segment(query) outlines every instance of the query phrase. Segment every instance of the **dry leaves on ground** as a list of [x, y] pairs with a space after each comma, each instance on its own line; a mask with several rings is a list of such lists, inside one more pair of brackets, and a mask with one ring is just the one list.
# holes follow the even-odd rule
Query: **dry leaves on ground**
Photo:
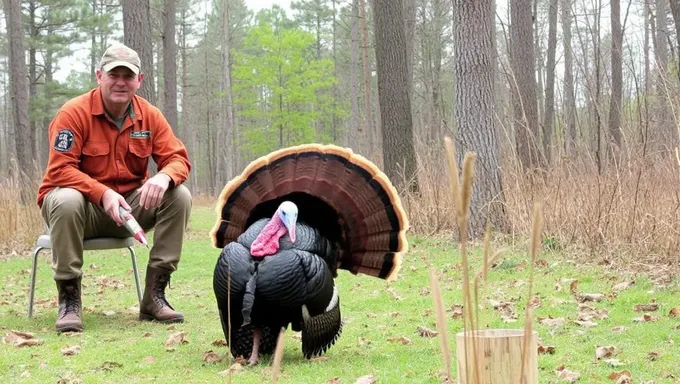
[[566, 369], [564, 365], [562, 365], [557, 368], [555, 372], [559, 380], [561, 380], [569, 382], [574, 382], [579, 379], [580, 375], [580, 373], [575, 371], [572, 371], [568, 369]]
[[377, 383], [377, 379], [372, 375], [368, 375], [360, 377], [359, 377], [355, 383], [356, 384], [373, 384]]
[[5, 337], [3, 337], [3, 342], [10, 345], [17, 347], [21, 347], [41, 345], [45, 342], [43, 341], [45, 340], [36, 338], [33, 333], [13, 330], [7, 333]]
[[78, 345], [76, 345], [72, 346], [63, 348], [60, 350], [63, 356], [72, 356], [80, 353], [81, 349], [82, 348]]

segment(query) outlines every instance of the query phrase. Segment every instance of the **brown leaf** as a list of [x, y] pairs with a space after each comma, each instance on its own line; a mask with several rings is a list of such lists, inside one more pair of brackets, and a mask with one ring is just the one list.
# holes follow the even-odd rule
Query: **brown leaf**
[[45, 341], [34, 337], [33, 333], [12, 330], [7, 333], [5, 337], [3, 337], [3, 342], [16, 347], [20, 347], [42, 345]]
[[81, 347], [77, 345], [74, 345], [74, 346], [62, 348], [60, 351], [61, 351], [62, 355], [67, 356], [72, 356], [77, 354], [80, 353], [81, 349]]
[[597, 302], [602, 301], [605, 297], [605, 295], [600, 293], [584, 293], [580, 295], [580, 300], [581, 302], [592, 301]]
[[173, 333], [173, 334], [169, 336], [165, 343], [166, 348], [167, 347], [172, 347], [179, 344], [185, 344], [189, 342], [186, 339], [186, 332], [182, 331], [179, 332]]
[[627, 327], [623, 326], [614, 326], [611, 331], [614, 332], [623, 332], [627, 330]]
[[658, 352], [653, 351], [648, 353], [648, 358], [650, 361], [654, 361], [658, 359], [660, 355], [659, 354]]
[[146, 332], [141, 336], [145, 338], [152, 337], [153, 337], [153, 333], [147, 332]]
[[597, 324], [597, 323], [591, 321], [587, 321], [575, 320], [574, 323], [586, 328], [590, 328], [598, 325]]
[[619, 292], [629, 288], [635, 284], [635, 281], [625, 281], [614, 285], [613, 289], [615, 292]]
[[211, 343], [211, 345], [216, 346], [227, 346], [227, 344], [226, 340], [222, 339], [217, 339]]
[[653, 322], [659, 319], [657, 317], [647, 313], [642, 316], [643, 317], [638, 317], [633, 319], [633, 322]]
[[623, 370], [619, 372], [614, 372], [607, 376], [611, 380], [618, 380], [621, 376], [625, 376], [632, 377], [631, 373], [627, 370]]
[[218, 375], [223, 376], [227, 376], [232, 373], [236, 373], [240, 372], [244, 369], [244, 365], [239, 362], [237, 362], [233, 364], [232, 365], [229, 369], [218, 372]]
[[451, 313], [451, 318], [454, 319], [458, 319], [463, 317], [464, 316], [463, 307], [464, 309], [464, 305], [454, 304], [447, 311]]
[[203, 361], [208, 364], [215, 364], [222, 361], [222, 357], [218, 354], [211, 350], [208, 351], [203, 354]]
[[394, 288], [390, 287], [388, 289], [387, 287], [387, 292], [396, 300], [403, 300], [403, 297], [398, 294], [394, 291]]
[[578, 291], [578, 280], [574, 280], [569, 283], [570, 288], [570, 292], [574, 294], [576, 294]]
[[638, 304], [634, 306], [634, 311], [639, 312], [651, 312], [656, 311], [660, 308], [658, 303], [653, 303], [651, 304]]
[[539, 296], [534, 296], [529, 302], [529, 306], [536, 308], [540, 306], [541, 304], [541, 300]]
[[603, 361], [609, 365], [609, 366], [616, 367], [623, 365], [623, 363], [617, 359], [604, 359]]
[[339, 384], [341, 383], [341, 379], [337, 376], [327, 381], [326, 382], [325, 384]]
[[430, 292], [429, 288], [425, 287], [423, 288], [421, 288], [420, 293], [421, 296], [427, 296], [431, 293]]
[[314, 363], [319, 363], [323, 362], [328, 361], [329, 358], [326, 356], [320, 356], [316, 357], [309, 359], [309, 362]]
[[408, 338], [404, 336], [400, 336], [402, 337], [391, 337], [386, 340], [389, 342], [400, 342], [405, 345], [407, 345], [411, 343], [411, 340]]
[[122, 367], [122, 364], [117, 362], [111, 361], [106, 361], [103, 363], [97, 369], [97, 370], [102, 371], [111, 371], [115, 368], [119, 368]]
[[615, 346], [604, 346], [600, 347], [596, 347], [596, 357], [598, 360], [604, 358], [612, 356], [612, 355], [616, 348]]
[[538, 346], [538, 354], [553, 354], [555, 353], [555, 349], [554, 346], [544, 346], [540, 345], [542, 346]]
[[676, 308], [678, 307], [671, 309], [668, 316], [672, 318], [680, 317], [680, 308]]
[[434, 330], [422, 326], [418, 326], [417, 328], [418, 332], [421, 337], [436, 337], [438, 334], [438, 332]]
[[359, 377], [355, 383], [356, 384], [373, 384], [377, 383], [377, 379], [372, 375], [368, 375], [360, 377]]
[[580, 373], [575, 371], [571, 371], [565, 368], [563, 364], [561, 366], [557, 368], [556, 372], [558, 379], [563, 380], [569, 382], [575, 382], [580, 377]]
[[537, 317], [537, 320], [539, 324], [551, 326], [560, 326], [564, 324], [565, 323], [565, 319], [560, 317], [561, 318], [552, 318], [552, 316], [550, 316], [546, 318], [541, 317]]
[[398, 312], [393, 312], [389, 315], [393, 318], [399, 317], [400, 315], [400, 313]]

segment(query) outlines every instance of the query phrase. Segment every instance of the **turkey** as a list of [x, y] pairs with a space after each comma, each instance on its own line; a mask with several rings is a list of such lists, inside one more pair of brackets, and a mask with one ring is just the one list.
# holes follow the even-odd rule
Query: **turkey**
[[302, 352], [305, 358], [321, 355], [335, 343], [343, 328], [336, 279], [339, 268], [355, 275], [359, 273], [390, 281], [396, 279], [407, 245], [406, 234], [409, 224], [396, 190], [385, 175], [373, 163], [349, 149], [330, 145], [307, 144], [282, 149], [253, 161], [243, 172], [228, 183], [221, 192], [216, 208], [217, 221], [210, 233], [213, 246], [222, 249], [214, 269], [213, 286], [224, 335], [233, 356], [247, 359], [250, 365], [257, 364], [260, 355], [273, 353], [279, 333], [282, 328], [301, 332]]

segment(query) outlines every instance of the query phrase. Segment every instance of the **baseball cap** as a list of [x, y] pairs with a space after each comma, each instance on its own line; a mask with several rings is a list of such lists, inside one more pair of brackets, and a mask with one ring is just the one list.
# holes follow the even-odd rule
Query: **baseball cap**
[[135, 74], [139, 74], [141, 63], [139, 56], [137, 52], [123, 44], [117, 43], [110, 46], [104, 53], [100, 61], [100, 67], [103, 71], [107, 72], [118, 66], [124, 66], [132, 70]]

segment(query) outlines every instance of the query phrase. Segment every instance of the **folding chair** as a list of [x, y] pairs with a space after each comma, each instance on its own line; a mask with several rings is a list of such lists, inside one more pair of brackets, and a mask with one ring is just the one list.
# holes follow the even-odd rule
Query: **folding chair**
[[[84, 241], [84, 250], [98, 250], [119, 249], [126, 248], [130, 251], [134, 274], [138, 298], [140, 306], [142, 301], [142, 293], [138, 268], [136, 254], [134, 248], [135, 241], [133, 237], [125, 238], [98, 238], [88, 239]], [[33, 253], [33, 258], [31, 274], [31, 280], [29, 296], [28, 313], [28, 318], [32, 317], [34, 298], [37, 265], [37, 261], [40, 251], [52, 248], [51, 240], [49, 235], [40, 235], [36, 243], [36, 247]]]

